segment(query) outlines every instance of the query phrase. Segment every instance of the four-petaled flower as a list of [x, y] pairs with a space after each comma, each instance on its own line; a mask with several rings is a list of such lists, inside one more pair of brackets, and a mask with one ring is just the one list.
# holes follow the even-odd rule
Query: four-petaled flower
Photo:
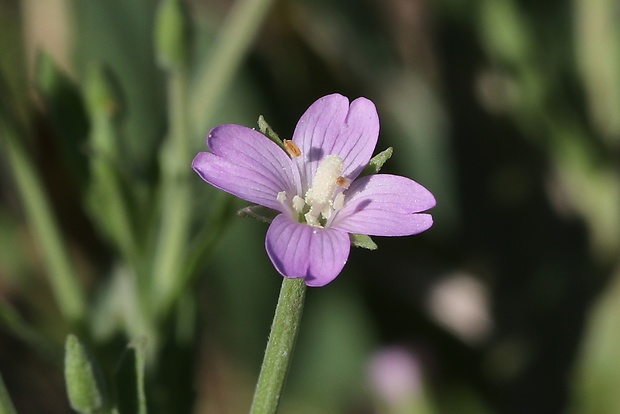
[[192, 167], [207, 183], [243, 199], [279, 212], [270, 225], [266, 235], [266, 251], [275, 267], [283, 276], [293, 278], [303, 277], [307, 286], [324, 286], [333, 280], [342, 270], [348, 258], [351, 244], [349, 234], [361, 234], [373, 236], [400, 236], [417, 234], [432, 226], [432, 216], [422, 212], [434, 206], [436, 200], [429, 191], [414, 181], [404, 177], [386, 174], [380, 174], [358, 177], [371, 158], [377, 142], [379, 131], [379, 121], [375, 105], [369, 99], [359, 98], [350, 103], [343, 95], [333, 94], [321, 98], [311, 105], [298, 122], [291, 140], [284, 140], [284, 149], [258, 131], [239, 125], [220, 125], [208, 133], [207, 144], [212, 152], [200, 152], [193, 161]]

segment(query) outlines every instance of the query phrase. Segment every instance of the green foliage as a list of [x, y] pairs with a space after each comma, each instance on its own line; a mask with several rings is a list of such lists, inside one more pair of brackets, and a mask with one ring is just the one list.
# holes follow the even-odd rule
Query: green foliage
[[18, 414], [14, 407], [1, 376], [0, 377], [0, 414]]
[[45, 102], [54, 136], [60, 144], [65, 163], [71, 170], [72, 175], [76, 177], [81, 187], [85, 188], [90, 180], [88, 165], [88, 160], [85, 156], [87, 150], [86, 143], [88, 132], [89, 124], [82, 96], [78, 87], [56, 64], [49, 54], [42, 51], [37, 54], [35, 82], [38, 91]]
[[[230, 5], [181, 0], [84, 0], [0, 3], [0, 359], [6, 388], [0, 379], [0, 412], [24, 411], [68, 412], [64, 398], [48, 398], [61, 367], [64, 338], [68, 396], [75, 410], [85, 412], [166, 413], [247, 411], [280, 282], [264, 251], [264, 232], [274, 213], [258, 206], [246, 207], [228, 195], [204, 185], [189, 167], [195, 152], [204, 150], [207, 130], [221, 123], [253, 124], [262, 112], [284, 137], [291, 135], [302, 111], [316, 98], [334, 92], [373, 99], [381, 120], [380, 146], [389, 148], [374, 157], [362, 174], [384, 171], [409, 176], [429, 188], [438, 199], [432, 230], [415, 239], [381, 240], [381, 250], [369, 236], [351, 235], [351, 244], [375, 252], [354, 251], [341, 277], [326, 289], [308, 291], [307, 308], [282, 412], [334, 414], [353, 411], [399, 412], [367, 380], [366, 366], [373, 351], [397, 343], [417, 353], [423, 385], [407, 404], [427, 413], [555, 412], [608, 414], [620, 411], [617, 391], [620, 242], [620, 43], [617, 3], [612, 0], [577, 0], [568, 8], [564, 2], [521, 2], [513, 0], [414, 2], [358, 2], [239, 0]], [[442, 280], [456, 274], [475, 279], [485, 292], [443, 290]], [[257, 129], [281, 146], [283, 142], [261, 115]], [[472, 306], [452, 314], [444, 317], [460, 303]], [[490, 328], [485, 337], [477, 330], [483, 321]], [[105, 391], [97, 365], [110, 385]], [[235, 214], [260, 220], [238, 220]]]
[[75, 335], [69, 335], [66, 340], [64, 370], [68, 398], [72, 409], [82, 414], [93, 414], [102, 412], [109, 403], [105, 386], [103, 382], [101, 371], [99, 367], [83, 345]]
[[116, 388], [116, 392], [118, 400], [117, 410], [119, 414], [147, 414], [147, 408], [145, 392], [145, 383], [144, 378], [145, 372], [146, 342], [144, 338], [133, 341], [124, 352], [117, 370], [115, 374]]
[[169, 69], [183, 67], [187, 64], [189, 53], [189, 32], [187, 15], [184, 9], [184, 3], [179, 0], [168, 0], [161, 1], [158, 7], [155, 25], [155, 49], [158, 61], [162, 67]]

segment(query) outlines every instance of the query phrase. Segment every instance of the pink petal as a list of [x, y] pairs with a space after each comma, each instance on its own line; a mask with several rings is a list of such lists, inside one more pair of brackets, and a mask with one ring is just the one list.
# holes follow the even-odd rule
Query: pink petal
[[266, 239], [266, 250], [275, 267], [283, 276], [293, 278], [304, 277], [306, 285], [315, 287], [324, 286], [336, 278], [343, 268], [348, 258], [350, 247], [348, 234], [339, 230], [313, 227], [293, 221], [286, 214], [280, 214], [272, 222], [267, 232]]
[[192, 168], [200, 175], [203, 180], [216, 187], [243, 199], [270, 208], [281, 211], [283, 207], [276, 198], [279, 192], [285, 191], [289, 194], [296, 194], [296, 188], [293, 170], [294, 166], [291, 160], [281, 148], [262, 134], [252, 129], [236, 125], [223, 125], [213, 129], [208, 135], [207, 144], [213, 153], [201, 152], [195, 157], [192, 163]]
[[381, 236], [400, 236], [416, 234], [428, 229], [432, 225], [433, 221], [430, 214], [416, 214], [431, 208], [436, 204], [434, 196], [425, 188], [416, 182], [405, 177], [385, 174], [378, 174], [360, 178], [354, 182], [345, 193], [345, 205], [337, 214], [329, 227], [353, 233]]
[[332, 154], [337, 155], [344, 161], [343, 176], [354, 179], [368, 163], [376, 146], [379, 132], [379, 121], [377, 112], [373, 103], [365, 98], [358, 98], [350, 104], [347, 98], [338, 94], [333, 94], [321, 98], [312, 104], [301, 117], [294, 131], [293, 140], [299, 147], [302, 153], [298, 161], [302, 175], [303, 182], [310, 186], [320, 161], [326, 156]]

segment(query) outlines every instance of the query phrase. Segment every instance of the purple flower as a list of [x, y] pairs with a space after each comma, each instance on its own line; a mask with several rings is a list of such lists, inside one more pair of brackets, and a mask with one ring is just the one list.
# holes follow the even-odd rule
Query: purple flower
[[432, 194], [419, 184], [405, 177], [383, 174], [358, 177], [371, 158], [377, 142], [379, 130], [379, 119], [374, 105], [369, 99], [359, 98], [350, 103], [347, 98], [336, 93], [321, 98], [311, 105], [298, 122], [291, 140], [284, 140], [284, 149], [258, 131], [239, 125], [222, 125], [211, 130], [206, 142], [212, 152], [200, 152], [193, 161], [192, 168], [209, 184], [243, 199], [279, 212], [270, 225], [266, 235], [266, 250], [274, 266], [283, 276], [293, 278], [303, 277], [307, 286], [324, 286], [333, 280], [343, 269], [350, 252], [350, 234], [361, 234], [373, 236], [400, 236], [417, 234], [432, 226], [431, 214], [420, 213], [436, 205]]

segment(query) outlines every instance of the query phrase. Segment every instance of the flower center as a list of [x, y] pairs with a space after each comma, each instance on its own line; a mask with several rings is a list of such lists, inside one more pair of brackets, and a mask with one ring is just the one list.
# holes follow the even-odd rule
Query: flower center
[[[324, 227], [335, 212], [342, 208], [344, 201], [344, 195], [341, 190], [348, 188], [350, 184], [350, 180], [341, 176], [343, 169], [343, 162], [341, 158], [336, 155], [329, 154], [320, 163], [311, 184], [303, 199], [300, 195], [295, 195], [291, 201], [291, 206], [293, 210], [297, 215], [298, 221], [305, 223], [311, 226]], [[284, 203], [287, 199], [286, 193], [282, 192], [278, 194], [278, 200]]]

